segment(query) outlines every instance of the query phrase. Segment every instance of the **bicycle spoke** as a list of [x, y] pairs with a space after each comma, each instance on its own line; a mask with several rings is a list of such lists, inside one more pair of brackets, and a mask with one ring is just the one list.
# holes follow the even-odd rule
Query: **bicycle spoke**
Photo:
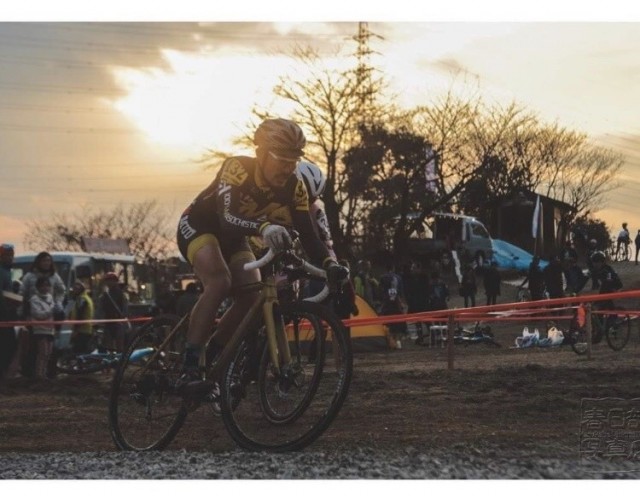
[[351, 374], [352, 360], [349, 339], [344, 329], [327, 308], [315, 304], [297, 303], [283, 310], [287, 326], [287, 335], [292, 356], [291, 363], [274, 369], [267, 348], [263, 349], [258, 379], [251, 381], [242, 387], [242, 398], [238, 401], [231, 388], [233, 380], [242, 379], [240, 358], [233, 362], [226, 373], [222, 399], [223, 419], [232, 437], [244, 448], [255, 450], [288, 451], [302, 448], [312, 442], [326, 429], [337, 413], [346, 396]]
[[[175, 391], [176, 382], [180, 374], [182, 354], [175, 349], [175, 345], [184, 345], [184, 328], [175, 329], [180, 319], [173, 316], [159, 316], [143, 326], [128, 347], [119, 364], [112, 385], [109, 412], [109, 421], [113, 438], [119, 449], [138, 450], [163, 449], [168, 444], [178, 431], [186, 416], [182, 398]], [[164, 340], [170, 334], [175, 335], [175, 339], [165, 344]], [[158, 351], [163, 345], [167, 350]]]

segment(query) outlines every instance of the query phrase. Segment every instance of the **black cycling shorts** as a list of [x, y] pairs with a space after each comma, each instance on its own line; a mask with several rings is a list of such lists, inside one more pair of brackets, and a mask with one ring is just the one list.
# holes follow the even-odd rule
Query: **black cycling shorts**
[[221, 232], [218, 225], [215, 221], [205, 221], [198, 217], [192, 217], [188, 209], [181, 217], [178, 227], [177, 236], [178, 248], [185, 259], [191, 264], [193, 264], [193, 259], [198, 250], [209, 244], [218, 245], [227, 264], [230, 264], [240, 260], [246, 262], [255, 261], [255, 257], [248, 242], [247, 237], [243, 236], [237, 236], [233, 237], [224, 235], [217, 236]]

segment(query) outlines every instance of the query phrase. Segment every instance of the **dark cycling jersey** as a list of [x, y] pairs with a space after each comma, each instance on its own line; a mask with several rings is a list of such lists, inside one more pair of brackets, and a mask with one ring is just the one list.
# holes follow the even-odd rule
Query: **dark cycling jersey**
[[593, 276], [600, 284], [599, 294], [611, 293], [620, 290], [623, 286], [622, 282], [617, 274], [611, 266], [604, 264], [602, 268], [593, 272]]
[[275, 188], [267, 184], [261, 176], [255, 158], [241, 156], [230, 158], [226, 160], [212, 183], [203, 191], [196, 198], [181, 216], [178, 231], [178, 242], [180, 251], [190, 262], [200, 242], [213, 235], [227, 260], [236, 253], [248, 250], [246, 236], [259, 235], [262, 228], [269, 223], [281, 225], [298, 231], [305, 251], [316, 264], [324, 263], [330, 256], [326, 247], [314, 232], [309, 212], [308, 197], [304, 183], [293, 174], [282, 188]]

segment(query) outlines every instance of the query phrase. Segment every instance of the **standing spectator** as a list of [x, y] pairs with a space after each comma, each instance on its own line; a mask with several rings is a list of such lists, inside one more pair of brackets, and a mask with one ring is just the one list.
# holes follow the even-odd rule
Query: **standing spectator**
[[542, 300], [544, 297], [545, 284], [543, 271], [540, 267], [540, 256], [534, 256], [530, 265], [527, 277], [528, 283], [528, 287], [532, 301]]
[[[393, 263], [387, 263], [387, 272], [381, 276], [379, 286], [381, 298], [381, 305], [379, 311], [380, 315], [392, 315], [401, 314], [406, 312], [406, 303], [402, 279], [395, 271], [395, 267]], [[401, 349], [401, 341], [406, 331], [406, 325], [404, 322], [388, 324], [389, 329], [396, 344], [396, 348]]]
[[[74, 300], [73, 305], [70, 311], [70, 319], [75, 320], [92, 321], [94, 318], [94, 304], [81, 280], [76, 280], [71, 291], [71, 295]], [[73, 324], [70, 341], [73, 353], [75, 354], [90, 353], [93, 348], [92, 342], [93, 334], [93, 324], [89, 323], [83, 324]]]
[[362, 297], [372, 308], [376, 309], [376, 300], [378, 293], [378, 281], [371, 276], [371, 264], [369, 260], [360, 260], [358, 267], [358, 271], [354, 279], [354, 285], [356, 294]]
[[[62, 279], [56, 271], [51, 255], [47, 252], [41, 252], [36, 257], [30, 271], [24, 277], [22, 282], [23, 308], [23, 317], [30, 318], [29, 309], [30, 298], [36, 293], [36, 283], [39, 277], [47, 277], [50, 282], [56, 316], [63, 314], [66, 289]], [[64, 316], [60, 318], [55, 320], [63, 320]]]
[[428, 301], [428, 310], [431, 311], [444, 310], [448, 308], [448, 303], [450, 295], [448, 287], [441, 277], [440, 272], [434, 271], [431, 275], [429, 286]]
[[[413, 261], [407, 270], [406, 268], [403, 277], [403, 281], [407, 306], [407, 310], [409, 314], [427, 311], [428, 283], [429, 285], [428, 276], [424, 273], [420, 264]], [[424, 333], [423, 329], [424, 323], [418, 322], [416, 325], [416, 331], [417, 335], [416, 344], [422, 344], [424, 340]]]
[[[52, 256], [47, 252], [40, 252], [35, 258], [30, 270], [24, 277], [22, 283], [21, 293], [23, 297], [23, 308], [22, 312], [23, 318], [29, 320], [33, 318], [30, 313], [31, 297], [37, 293], [36, 286], [37, 280], [41, 277], [46, 277], [49, 281], [54, 303], [53, 320], [64, 320], [64, 302], [66, 289], [62, 280], [56, 271]], [[22, 329], [19, 337], [18, 354], [20, 358], [21, 371], [23, 375], [28, 376], [33, 375], [35, 367], [36, 351], [35, 338], [32, 337], [31, 330], [27, 329]], [[59, 325], [55, 327], [59, 331]]]
[[616, 256], [618, 256], [620, 251], [620, 246], [624, 244], [624, 251], [626, 256], [627, 248], [631, 241], [630, 238], [630, 234], [627, 228], [627, 224], [625, 221], [622, 225], [622, 229], [619, 232], [617, 237]]
[[[30, 299], [30, 315], [34, 321], [53, 321], [55, 304], [53, 296], [51, 293], [52, 287], [48, 276], [39, 276], [35, 282], [36, 292]], [[55, 328], [51, 325], [38, 325], [36, 322], [33, 326], [33, 332], [36, 348], [35, 375], [37, 379], [47, 379], [47, 368], [53, 349], [53, 343], [55, 335]]]
[[575, 260], [565, 271], [564, 273], [566, 280], [567, 285], [566, 288], [566, 294], [572, 296], [578, 295], [581, 291], [588, 280], [588, 278], [584, 274], [581, 267], [580, 267]]
[[640, 229], [639, 229], [636, 236], [634, 241], [636, 250], [635, 257], [635, 265], [638, 265], [638, 257], [640, 250]]
[[596, 252], [598, 252], [598, 244], [596, 239], [590, 239], [587, 252], [587, 265], [592, 281], [592, 290], [595, 290], [599, 289], [599, 284], [596, 273], [594, 272], [593, 257]]
[[[9, 321], [15, 321], [17, 318], [17, 309], [19, 302], [10, 299], [4, 296], [3, 291], [12, 292], [11, 268], [13, 263], [14, 253], [14, 247], [10, 244], [2, 244], [0, 247], [0, 322]], [[17, 349], [17, 341], [14, 328], [10, 327], [0, 327], [0, 380], [7, 376], [9, 368]]]
[[577, 262], [578, 258], [578, 254], [571, 241], [567, 240], [565, 243], [565, 246], [562, 253], [562, 260], [565, 265], [566, 263], [567, 268], [571, 266], [574, 262]]
[[497, 262], [492, 261], [488, 269], [485, 270], [484, 277], [484, 283], [485, 293], [487, 298], [486, 303], [488, 305], [496, 304], [497, 300], [497, 296], [501, 294], [501, 277], [497, 267]]
[[559, 298], [563, 297], [563, 271], [562, 264], [558, 255], [551, 258], [550, 262], [543, 271], [546, 288], [550, 298]]
[[[105, 275], [104, 280], [106, 288], [100, 298], [100, 303], [104, 319], [121, 319], [126, 318], [128, 305], [126, 296], [119, 284], [118, 277], [114, 272], [110, 272]], [[123, 322], [108, 322], [104, 324], [104, 340], [106, 348], [120, 352], [124, 352], [125, 340], [125, 326]]]
[[477, 286], [475, 272], [474, 268], [468, 264], [464, 264], [460, 288], [460, 294], [464, 299], [464, 304], [465, 308], [470, 307], [476, 307], [476, 300]]

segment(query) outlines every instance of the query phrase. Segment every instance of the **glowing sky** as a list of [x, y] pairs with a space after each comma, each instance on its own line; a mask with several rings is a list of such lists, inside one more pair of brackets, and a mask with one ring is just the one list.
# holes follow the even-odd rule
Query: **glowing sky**
[[[346, 47], [357, 29], [357, 22], [324, 23], [99, 23], [0, 23], [0, 238], [21, 245], [25, 221], [89, 204], [107, 208], [121, 202], [158, 199], [176, 214], [209, 182], [212, 174], [193, 162], [207, 147], [232, 150], [231, 139], [245, 133], [253, 104], [269, 105], [273, 98], [271, 91], [279, 75], [299, 70], [286, 55], [296, 43], [315, 45], [331, 64], [335, 48]], [[625, 219], [634, 233], [640, 225], [637, 207], [640, 200], [640, 92], [640, 31], [638, 23], [442, 23], [371, 22], [369, 28], [384, 39], [372, 41], [377, 54], [371, 61], [385, 71], [405, 107], [426, 103], [450, 87], [473, 90], [487, 100], [516, 101], [547, 119], [589, 133], [595, 141], [624, 153], [627, 159], [622, 178], [626, 185], [609, 196], [608, 207], [597, 214], [615, 228]]]

